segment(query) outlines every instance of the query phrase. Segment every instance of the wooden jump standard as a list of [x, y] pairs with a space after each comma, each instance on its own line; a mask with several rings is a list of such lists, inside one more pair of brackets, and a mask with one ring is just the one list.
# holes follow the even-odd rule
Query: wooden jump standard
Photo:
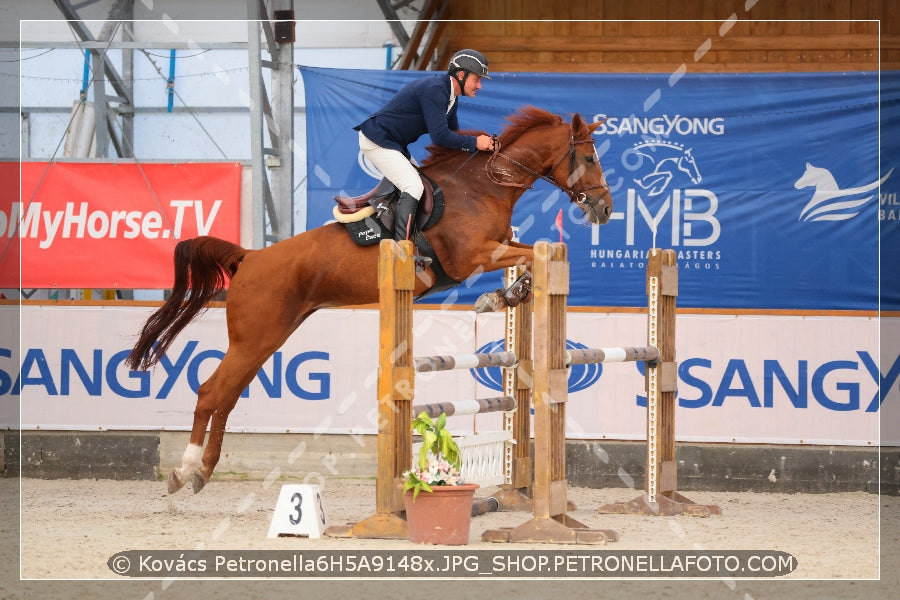
[[[526, 370], [530, 365], [530, 305], [521, 304], [515, 310], [519, 319], [528, 318], [520, 333], [524, 340], [507, 340], [507, 352], [416, 358], [412, 354], [413, 320], [413, 293], [415, 277], [412, 243], [385, 240], [380, 243], [379, 273], [380, 315], [379, 371], [377, 387], [378, 401], [378, 467], [376, 485], [376, 513], [353, 525], [328, 527], [325, 534], [336, 537], [404, 539], [408, 537], [402, 488], [402, 473], [412, 466], [412, 423], [415, 373], [494, 366], [506, 367], [505, 397], [476, 401], [448, 403], [442, 407], [429, 405], [417, 406], [415, 410], [433, 413], [436, 409], [451, 414], [472, 414], [479, 412], [514, 410], [518, 402], [523, 401], [522, 406], [529, 407], [527, 383], [530, 378]], [[506, 509], [515, 501], [528, 502], [523, 491], [530, 484], [529, 429], [525, 429], [523, 438], [515, 437], [512, 445], [517, 455], [506, 458], [511, 473], [501, 491], [508, 494], [494, 494], [500, 506]], [[523, 411], [505, 412], [504, 424], [509, 421], [518, 426], [512, 436], [520, 435], [523, 427], [530, 427], [528, 408]], [[519, 375], [524, 373], [525, 383], [519, 383]], [[509, 417], [521, 413], [525, 417]]]
[[606, 529], [590, 529], [567, 514], [570, 506], [568, 502], [565, 459], [565, 407], [567, 399], [569, 364], [597, 362], [646, 361], [648, 444], [646, 491], [639, 501], [613, 506], [616, 512], [625, 512], [635, 504], [647, 505], [654, 514], [677, 514], [669, 511], [680, 505], [695, 505], [675, 491], [674, 409], [677, 368], [674, 358], [675, 297], [677, 293], [677, 265], [674, 251], [652, 249], [648, 258], [647, 275], [648, 309], [648, 346], [641, 348], [617, 348], [574, 350], [566, 351], [566, 307], [569, 288], [569, 268], [566, 244], [539, 242], [535, 245], [534, 280], [534, 364], [533, 368], [534, 444], [533, 518], [517, 527], [485, 531], [481, 539], [494, 542], [601, 543], [618, 540], [617, 531]]
[[603, 505], [598, 510], [602, 513], [632, 513], [654, 515], [684, 515], [705, 516], [721, 513], [719, 506], [697, 504], [677, 492], [677, 472], [675, 430], [675, 410], [677, 403], [676, 321], [676, 302], [678, 290], [677, 258], [674, 249], [660, 250], [653, 247], [648, 254], [646, 285], [648, 301], [648, 346], [659, 350], [655, 362], [647, 362], [645, 381], [647, 396], [647, 450], [644, 493], [631, 501]]

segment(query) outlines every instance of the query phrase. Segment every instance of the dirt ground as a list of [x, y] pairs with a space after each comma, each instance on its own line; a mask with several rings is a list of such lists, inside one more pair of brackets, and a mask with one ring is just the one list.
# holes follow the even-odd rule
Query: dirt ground
[[[650, 597], [720, 598], [742, 600], [773, 598], [893, 598], [900, 580], [897, 555], [900, 539], [900, 498], [855, 492], [835, 494], [687, 493], [694, 502], [719, 505], [723, 514], [705, 518], [598, 514], [598, 505], [635, 498], [635, 490], [571, 488], [568, 497], [578, 507], [568, 514], [591, 528], [616, 529], [620, 540], [603, 546], [581, 546], [577, 549], [654, 550], [775, 550], [789, 553], [798, 560], [796, 570], [779, 580], [729, 578], [703, 581], [667, 579], [618, 580], [602, 579], [555, 580], [523, 579], [451, 581], [417, 580], [271, 580], [267, 581], [123, 580], [106, 565], [112, 555], [127, 550], [194, 550], [198, 548], [224, 550], [402, 550], [412, 554], [427, 547], [404, 540], [378, 540], [338, 538], [266, 537], [281, 484], [261, 481], [214, 481], [196, 496], [187, 489], [167, 496], [164, 482], [143, 481], [0, 479], [4, 515], [15, 515], [17, 488], [21, 482], [21, 562], [16, 574], [15, 548], [7, 543], [0, 547], [3, 581], [28, 580], [2, 588], [1, 598], [77, 597], [153, 599], [214, 597], [222, 599], [273, 598], [302, 591], [314, 593], [316, 598], [343, 597], [356, 588], [371, 598], [387, 597], [398, 600], [428, 596], [449, 583], [472, 598], [498, 594], [547, 598], [565, 589], [589, 598], [642, 593]], [[376, 505], [373, 479], [328, 479], [321, 492], [328, 525], [351, 524], [372, 514]], [[483, 530], [517, 526], [531, 518], [528, 512], [495, 512], [473, 518], [469, 544], [456, 550], [573, 549], [568, 545], [499, 544], [480, 541]], [[3, 519], [4, 537], [14, 532], [15, 522]], [[479, 489], [477, 497], [489, 496], [494, 488]]]

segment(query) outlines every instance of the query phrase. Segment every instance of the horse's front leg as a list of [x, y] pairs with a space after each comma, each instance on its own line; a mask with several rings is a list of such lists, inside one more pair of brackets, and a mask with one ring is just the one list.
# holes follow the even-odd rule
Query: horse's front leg
[[521, 265], [530, 266], [534, 257], [534, 251], [532, 246], [515, 242], [506, 242], [486, 241], [476, 248], [467, 247], [452, 258], [451, 265], [445, 265], [448, 274], [455, 279], [459, 280], [486, 272], [502, 270], [508, 267]]
[[490, 312], [495, 312], [509, 308], [513, 308], [524, 302], [530, 301], [532, 294], [532, 278], [531, 273], [526, 270], [512, 283], [505, 289], [499, 288], [491, 292], [487, 292], [481, 295], [476, 301], [474, 307], [475, 314]]
[[[531, 275], [527, 271], [506, 289], [500, 289], [483, 294], [477, 300], [474, 307], [476, 313], [493, 312], [516, 306], [520, 303], [529, 299], [531, 295]], [[494, 244], [490, 254], [490, 261], [480, 268], [486, 271], [492, 271], [520, 265], [530, 266], [533, 260], [533, 247], [517, 242], [510, 241]], [[478, 257], [484, 257], [485, 253], [479, 253]]]

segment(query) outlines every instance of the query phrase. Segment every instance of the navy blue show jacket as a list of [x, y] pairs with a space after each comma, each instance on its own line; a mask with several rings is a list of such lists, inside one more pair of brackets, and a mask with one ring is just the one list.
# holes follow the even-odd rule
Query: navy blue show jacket
[[410, 158], [408, 146], [428, 132], [433, 143], [448, 148], [473, 152], [477, 150], [475, 136], [462, 135], [456, 132], [459, 128], [457, 113], [459, 102], [455, 102], [448, 114], [447, 107], [450, 101], [451, 83], [449, 74], [444, 73], [418, 79], [403, 86], [385, 106], [353, 129], [360, 131], [370, 140], [382, 147], [398, 150]]

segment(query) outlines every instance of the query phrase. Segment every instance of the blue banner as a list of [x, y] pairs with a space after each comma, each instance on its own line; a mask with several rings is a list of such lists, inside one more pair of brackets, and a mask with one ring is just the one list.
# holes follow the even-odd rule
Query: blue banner
[[[891, 260], [900, 254], [899, 200], [900, 139], [885, 132], [900, 130], [900, 71], [842, 73], [738, 74], [580, 74], [494, 73], [475, 99], [460, 99], [460, 127], [500, 133], [506, 116], [528, 103], [565, 116], [578, 111], [588, 122], [604, 121], [594, 134], [602, 165], [613, 192], [613, 217], [606, 226], [588, 226], [565, 195], [541, 180], [518, 202], [512, 222], [522, 242], [560, 239], [554, 223], [559, 209], [564, 211], [563, 235], [572, 261], [570, 304], [588, 306], [640, 306], [644, 304], [645, 251], [653, 246], [677, 250], [679, 258], [679, 307], [834, 310], [900, 310], [900, 281]], [[308, 229], [331, 221], [335, 193], [358, 194], [373, 188], [377, 176], [361, 160], [354, 126], [383, 105], [400, 87], [422, 72], [327, 69], [301, 67], [307, 106]], [[470, 305], [480, 293], [500, 287], [501, 273], [484, 275], [474, 286], [461, 286], [457, 302]], [[424, 159], [428, 135], [410, 148], [415, 159]]]

